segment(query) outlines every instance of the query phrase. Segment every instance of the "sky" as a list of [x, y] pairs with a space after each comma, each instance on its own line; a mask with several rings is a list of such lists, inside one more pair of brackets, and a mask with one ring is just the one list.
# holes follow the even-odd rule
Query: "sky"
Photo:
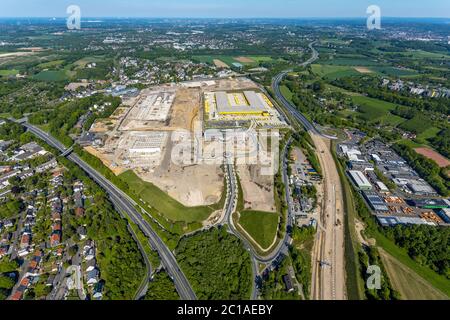
[[367, 16], [366, 12], [368, 5], [378, 5], [381, 9], [382, 16], [391, 17], [437, 17], [450, 18], [450, 0], [301, 0], [0, 0], [0, 17], [67, 17], [66, 10], [69, 5], [79, 5], [83, 17], [179, 17], [202, 18], [264, 18], [268, 17], [279, 18], [299, 18], [362, 17]]

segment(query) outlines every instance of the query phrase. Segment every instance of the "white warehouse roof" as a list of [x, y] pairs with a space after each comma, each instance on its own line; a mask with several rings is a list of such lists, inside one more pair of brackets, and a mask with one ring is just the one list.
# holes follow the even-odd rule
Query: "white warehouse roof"
[[368, 188], [372, 188], [372, 186], [371, 184], [365, 175], [360, 171], [356, 171], [352, 170], [354, 171], [349, 171], [349, 173], [354, 181], [358, 186], [359, 187]]

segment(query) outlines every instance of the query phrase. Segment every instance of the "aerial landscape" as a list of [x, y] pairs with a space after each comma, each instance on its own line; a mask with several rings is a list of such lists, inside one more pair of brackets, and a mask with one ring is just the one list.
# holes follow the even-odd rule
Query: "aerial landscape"
[[[344, 13], [338, 6], [323, 10], [307, 1], [289, 2], [283, 10], [272, 0], [258, 2], [218, 1], [216, 6], [204, 1], [131, 1], [112, 0], [109, 8], [101, 8], [100, 1], [5, 1], [0, 11], [0, 300], [86, 300], [263, 301], [270, 315], [272, 301], [286, 300], [299, 303], [315, 300], [450, 300], [450, 2], [436, 0], [433, 9], [423, 10], [419, 1], [411, 1], [411, 12], [402, 13], [383, 0], [377, 5], [359, 0]], [[306, 7], [305, 16], [294, 9], [301, 5]]]

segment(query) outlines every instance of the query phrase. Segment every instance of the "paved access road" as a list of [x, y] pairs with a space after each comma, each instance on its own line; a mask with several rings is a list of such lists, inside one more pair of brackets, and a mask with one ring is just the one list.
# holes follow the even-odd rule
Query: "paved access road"
[[181, 271], [173, 254], [149, 224], [137, 210], [137, 204], [127, 195], [94, 169], [74, 154], [67, 155], [67, 150], [60, 142], [50, 135], [36, 127], [33, 126], [24, 121], [20, 121], [29, 131], [53, 147], [58, 149], [61, 153], [66, 155], [68, 159], [76, 164], [81, 168], [97, 183], [107, 192], [111, 200], [117, 209], [127, 214], [132, 221], [137, 224], [148, 238], [152, 247], [158, 252], [160, 256], [165, 269], [172, 278], [175, 284], [177, 290], [182, 300], [195, 300], [196, 296], [183, 272]]

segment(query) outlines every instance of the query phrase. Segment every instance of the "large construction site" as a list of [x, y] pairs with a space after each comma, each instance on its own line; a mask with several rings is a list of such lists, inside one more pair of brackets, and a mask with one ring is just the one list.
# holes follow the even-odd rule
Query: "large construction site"
[[[255, 135], [245, 136], [250, 127], [258, 129], [261, 124], [255, 123], [255, 119], [280, 126], [285, 125], [269, 98], [261, 91], [255, 83], [246, 78], [238, 78], [213, 81], [191, 82], [161, 86], [142, 90], [138, 96], [127, 98], [110, 118], [98, 120], [91, 128], [90, 132], [96, 136], [91, 144], [85, 146], [87, 151], [99, 158], [117, 175], [132, 169], [141, 179], [153, 184], [187, 207], [210, 205], [218, 202], [224, 191], [223, 157], [232, 155], [238, 164], [240, 158], [250, 159], [255, 156], [255, 152], [268, 146]], [[262, 176], [259, 172], [261, 167], [256, 156], [250, 164], [239, 164], [239, 171], [247, 210], [275, 211], [273, 176]], [[227, 126], [213, 130], [205, 129], [205, 120], [211, 110], [215, 113], [214, 117], [221, 121], [228, 117], [244, 119], [251, 125], [231, 129]], [[200, 158], [194, 154], [194, 148], [189, 142], [200, 135], [202, 139], [202, 154]], [[180, 154], [180, 150], [185, 150], [181, 157], [188, 161], [175, 161]], [[231, 141], [232, 149], [223, 147], [224, 143]]]

